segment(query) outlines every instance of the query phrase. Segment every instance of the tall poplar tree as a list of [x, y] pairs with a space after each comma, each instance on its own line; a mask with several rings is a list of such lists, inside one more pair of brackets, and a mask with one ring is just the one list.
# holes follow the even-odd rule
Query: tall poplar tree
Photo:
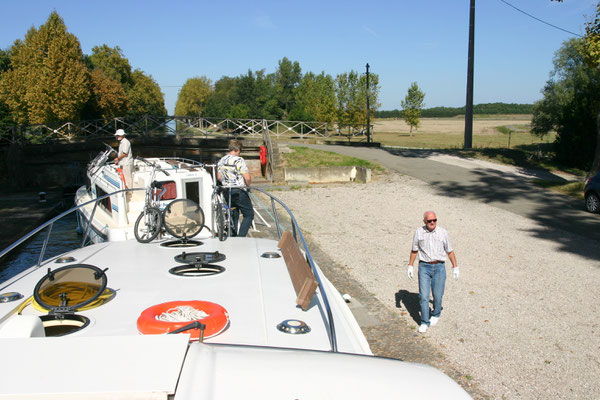
[[410, 87], [404, 100], [401, 101], [401, 105], [403, 109], [403, 117], [407, 124], [410, 125], [410, 136], [412, 136], [413, 128], [418, 128], [424, 104], [425, 93], [421, 91], [416, 82], [413, 82]]
[[200, 116], [204, 115], [205, 106], [213, 90], [212, 83], [206, 76], [189, 78], [179, 92], [175, 108], [175, 114], [179, 116]]
[[0, 100], [8, 105], [16, 122], [23, 124], [32, 124], [53, 123], [79, 119], [81, 110], [90, 97], [90, 81], [88, 71], [84, 63], [79, 41], [75, 35], [69, 33], [61, 17], [54, 10], [40, 29], [30, 28], [23, 40], [17, 40], [10, 50], [11, 68], [0, 76]]

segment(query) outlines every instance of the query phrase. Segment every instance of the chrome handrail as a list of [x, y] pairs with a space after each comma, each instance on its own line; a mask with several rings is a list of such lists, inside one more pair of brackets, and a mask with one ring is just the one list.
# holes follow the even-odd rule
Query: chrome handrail
[[[320, 290], [327, 316], [327, 321], [331, 347], [331, 352], [337, 352], [337, 342], [333, 317], [329, 301], [322, 281], [302, 233], [296, 219], [291, 211], [281, 200], [264, 190], [257, 187], [249, 187], [248, 190], [261, 192], [271, 199], [272, 210], [277, 229], [278, 237], [281, 238], [282, 232], [279, 223], [278, 215], [275, 203], [279, 203], [288, 214], [292, 222], [292, 227], [294, 239], [298, 242], [298, 237], [304, 249], [310, 267], [313, 272], [321, 290]], [[37, 268], [41, 267], [43, 260], [54, 222], [90, 204], [94, 203], [94, 210], [96, 209], [98, 202], [108, 197], [121, 193], [146, 190], [145, 188], [134, 188], [130, 189], [122, 189], [91, 200], [75, 206], [53, 218], [41, 225], [19, 239], [0, 253], [0, 259], [24, 242], [40, 231], [49, 226], [50, 228], [43, 245], [38, 261]], [[90, 218], [86, 232], [90, 229], [92, 219]], [[85, 241], [85, 235], [81, 246], [84, 247]]]
[[336, 337], [332, 311], [320, 276], [317, 270], [305, 240], [297, 222], [291, 210], [280, 200], [276, 197], [262, 189], [255, 187], [251, 187], [247, 189], [254, 191], [255, 190], [260, 192], [271, 198], [272, 207], [273, 213], [277, 228], [279, 239], [282, 235], [278, 222], [277, 211], [275, 207], [275, 202], [279, 203], [285, 210], [288, 214], [292, 222], [292, 226], [294, 237], [298, 243], [297, 235], [299, 237], [306, 254], [307, 259], [321, 289], [321, 294], [326, 311], [328, 320], [330, 341], [332, 352], [337, 352], [337, 341]]
[[[73, 207], [37, 227], [30, 232], [19, 239], [7, 248], [0, 252], [0, 259], [24, 242], [45, 228], [50, 226], [50, 232], [53, 224], [67, 215], [83, 207], [93, 203], [97, 203], [101, 200], [119, 193], [130, 192], [134, 191], [145, 190], [145, 188], [134, 188], [130, 189], [122, 189], [105, 195]], [[43, 245], [38, 264], [38, 267], [41, 263], [49, 238], [50, 234], [48, 234]]]

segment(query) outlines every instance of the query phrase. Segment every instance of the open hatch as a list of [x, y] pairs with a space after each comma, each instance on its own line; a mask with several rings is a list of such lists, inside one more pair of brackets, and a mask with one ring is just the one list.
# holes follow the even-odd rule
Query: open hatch
[[49, 268], [47, 274], [39, 281], [35, 287], [33, 295], [35, 301], [34, 307], [49, 311], [48, 315], [41, 316], [46, 336], [63, 336], [81, 330], [89, 324], [89, 319], [84, 316], [75, 314], [76, 311], [94, 307], [108, 300], [114, 296], [114, 291], [105, 292], [107, 284], [107, 277], [104, 270], [94, 266], [85, 264], [75, 264], [53, 270]]

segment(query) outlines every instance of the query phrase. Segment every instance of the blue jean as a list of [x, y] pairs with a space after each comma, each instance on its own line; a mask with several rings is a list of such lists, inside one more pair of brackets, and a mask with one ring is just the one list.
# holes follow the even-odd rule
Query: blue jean
[[421, 315], [421, 324], [430, 325], [430, 309], [429, 306], [430, 294], [433, 293], [433, 312], [431, 316], [438, 317], [440, 316], [442, 309], [442, 299], [445, 288], [446, 274], [445, 263], [441, 262], [436, 264], [432, 264], [420, 261], [418, 273], [419, 281], [419, 292]]
[[[243, 215], [243, 219], [240, 225], [239, 230], [235, 236], [245, 237], [247, 234], [254, 218], [254, 213], [251, 200], [247, 191], [242, 189], [235, 188], [231, 190], [231, 207], [235, 207], [232, 211], [232, 222], [234, 229], [237, 229], [240, 211]], [[228, 201], [228, 194], [226, 191], [225, 196], [226, 201]]]

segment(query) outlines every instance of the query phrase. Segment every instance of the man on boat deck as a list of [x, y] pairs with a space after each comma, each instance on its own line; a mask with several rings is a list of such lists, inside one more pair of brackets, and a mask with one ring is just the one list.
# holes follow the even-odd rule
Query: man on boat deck
[[231, 207], [236, 207], [232, 211], [232, 218], [233, 228], [237, 229], [240, 211], [244, 216], [236, 236], [245, 237], [252, 223], [254, 217], [254, 213], [251, 201], [246, 187], [250, 186], [251, 182], [251, 177], [248, 168], [244, 159], [240, 156], [242, 148], [241, 142], [237, 140], [231, 140], [228, 147], [229, 153], [220, 159], [217, 165], [217, 177], [224, 187], [230, 187], [235, 186], [236, 188], [227, 189], [224, 193], [226, 202], [231, 195]]
[[116, 138], [120, 142], [117, 154], [117, 156], [114, 160], [115, 164], [119, 166], [122, 170], [127, 188], [132, 188], [132, 180], [133, 160], [131, 146], [130, 142], [125, 138], [126, 132], [122, 129], [118, 129], [115, 133]]
[[[454, 252], [450, 243], [448, 232], [443, 228], [437, 225], [437, 217], [433, 211], [426, 211], [424, 215], [424, 225], [416, 230], [414, 234], [407, 272], [408, 277], [412, 279], [414, 272], [414, 264], [417, 254], [419, 255], [419, 267], [418, 271], [419, 285], [419, 294], [421, 314], [421, 322], [418, 331], [425, 334], [429, 326], [435, 326], [440, 318], [442, 307], [442, 298], [444, 293], [446, 277], [445, 260], [447, 255], [453, 266], [453, 276], [456, 281], [459, 276], [459, 269]], [[431, 294], [433, 294], [433, 312], [430, 319], [429, 303]]]

